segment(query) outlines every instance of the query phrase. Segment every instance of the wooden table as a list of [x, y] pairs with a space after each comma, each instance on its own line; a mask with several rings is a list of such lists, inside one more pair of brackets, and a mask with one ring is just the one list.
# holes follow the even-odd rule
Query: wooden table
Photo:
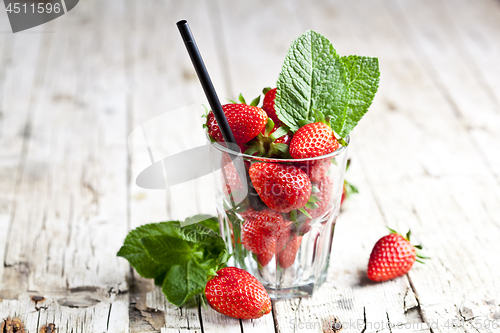
[[[500, 332], [500, 1], [482, 0], [245, 1], [226, 0], [210, 1], [108, 1], [86, 0], [64, 16], [42, 26], [12, 35], [5, 12], [0, 10], [0, 253], [0, 318], [18, 317], [28, 332], [37, 332], [52, 322], [59, 332], [322, 332], [322, 323], [335, 317], [344, 323], [344, 332]], [[333, 41], [339, 53], [378, 56], [382, 75], [380, 87], [371, 110], [352, 134], [352, 166], [346, 177], [361, 190], [346, 203], [338, 221], [328, 279], [313, 298], [275, 302], [272, 314], [253, 321], [237, 321], [205, 308], [179, 309], [168, 303], [158, 289], [136, 275], [125, 260], [115, 255], [128, 231], [144, 223], [168, 218], [174, 202], [164, 191], [149, 191], [135, 187], [136, 160], [128, 155], [127, 135], [143, 122], [169, 110], [206, 101], [174, 24], [180, 18], [189, 20], [220, 96], [234, 98], [241, 92], [252, 98], [265, 86], [274, 86], [289, 43], [307, 29], [314, 29]], [[423, 244], [430, 259], [426, 265], [416, 264], [408, 275], [385, 283], [370, 283], [364, 275], [372, 245], [387, 232], [385, 226], [412, 230], [415, 241]], [[187, 134], [171, 137], [170, 146], [182, 146]], [[202, 193], [194, 197], [196, 204], [204, 204]]]

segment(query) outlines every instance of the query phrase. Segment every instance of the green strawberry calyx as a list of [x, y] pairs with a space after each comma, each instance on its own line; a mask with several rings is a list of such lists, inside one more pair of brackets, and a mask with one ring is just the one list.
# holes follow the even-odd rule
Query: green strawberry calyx
[[251, 106], [258, 106], [259, 102], [260, 104], [260, 100], [261, 96], [260, 95], [254, 99], [252, 100], [250, 104], [247, 104], [246, 100], [245, 99], [241, 93], [240, 94], [238, 98], [238, 99], [240, 103], [237, 102], [233, 100], [229, 99], [228, 99], [231, 103], [236, 104], [243, 104]]
[[271, 133], [275, 126], [274, 121], [270, 118], [268, 118], [265, 128], [264, 133], [259, 133], [256, 138], [245, 144], [245, 147], [249, 147], [244, 152], [245, 154], [250, 155], [255, 155], [261, 157], [273, 157], [290, 158], [287, 144], [275, 142], [278, 139], [284, 136], [289, 132], [289, 128], [286, 126], [282, 126], [277, 129]]
[[[430, 257], [426, 256], [425, 256], [418, 250], [422, 250], [423, 248], [423, 246], [419, 244], [418, 245], [414, 245], [410, 243], [416, 250], [416, 257], [419, 258], [415, 260], [421, 264], [425, 264], [426, 263], [422, 260], [432, 259]], [[408, 231], [405, 236], [395, 230], [388, 227], [387, 227], [391, 234], [397, 234], [403, 237], [406, 241], [410, 242], [411, 230], [408, 230]]]

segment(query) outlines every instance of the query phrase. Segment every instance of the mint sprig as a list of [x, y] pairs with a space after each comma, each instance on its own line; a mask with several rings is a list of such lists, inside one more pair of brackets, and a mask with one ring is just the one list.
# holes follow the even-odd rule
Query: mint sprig
[[343, 64], [329, 40], [315, 31], [309, 30], [294, 41], [289, 49], [277, 83], [277, 93], [275, 101], [275, 108], [279, 119], [285, 123], [294, 133], [300, 126], [299, 122], [306, 120], [314, 120], [314, 110], [339, 110], [343, 108], [345, 98], [341, 95], [345, 93], [346, 77]]
[[328, 39], [316, 32], [310, 30], [297, 38], [290, 47], [286, 56], [277, 84], [277, 91], [275, 103], [276, 112], [279, 119], [285, 123], [294, 132], [307, 123], [322, 121], [324, 117], [335, 132], [341, 137], [346, 137], [367, 111], [378, 88], [379, 75], [378, 58], [355, 56], [340, 57]]
[[148, 224], [130, 231], [117, 255], [128, 260], [140, 275], [147, 278], [154, 278], [156, 284], [160, 285], [168, 300], [176, 306], [181, 306], [194, 296], [203, 292], [209, 273], [227, 264], [228, 257], [223, 239], [213, 230], [218, 230], [218, 223], [216, 217], [210, 217], [196, 224], [181, 226], [180, 221], [173, 221]]

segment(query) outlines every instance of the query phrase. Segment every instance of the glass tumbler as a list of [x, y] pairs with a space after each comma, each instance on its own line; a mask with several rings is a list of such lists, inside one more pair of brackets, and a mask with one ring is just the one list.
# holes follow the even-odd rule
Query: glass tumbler
[[220, 230], [229, 252], [232, 254], [229, 265], [244, 269], [260, 280], [272, 299], [279, 299], [304, 296], [309, 296], [326, 280], [335, 225], [340, 208], [347, 158], [347, 147], [341, 146], [337, 150], [330, 154], [308, 159], [279, 159], [258, 157], [237, 153], [218, 143], [209, 142], [211, 162], [216, 184], [216, 199]]

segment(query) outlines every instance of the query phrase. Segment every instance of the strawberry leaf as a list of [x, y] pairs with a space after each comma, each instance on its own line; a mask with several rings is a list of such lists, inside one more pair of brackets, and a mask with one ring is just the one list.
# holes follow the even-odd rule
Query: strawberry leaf
[[319, 205], [313, 202], [309, 202], [304, 206], [307, 208], [313, 210], [319, 208]]
[[398, 234], [398, 232], [393, 229], [392, 229], [388, 227], [387, 228], [390, 232], [391, 233]]
[[266, 124], [265, 129], [265, 136], [269, 136], [269, 135], [273, 129], [275, 125], [273, 120], [269, 117]]
[[288, 145], [281, 143], [274, 143], [273, 146], [278, 150], [283, 153], [288, 153], [289, 147]]
[[238, 98], [241, 103], [243, 104], [247, 104], [242, 94], [240, 92], [239, 98]]
[[257, 98], [253, 99], [251, 103], [250, 102], [250, 106], [257, 106], [259, 104], [260, 100], [260, 94]]
[[286, 126], [281, 126], [275, 131], [271, 134], [269, 136], [272, 140], [273, 141], [287, 134], [289, 130], [290, 129]]
[[267, 92], [271, 90], [273, 88], [267, 87], [265, 87], [262, 91], [262, 92], [264, 95], [268, 93]]
[[[312, 218], [308, 212], [304, 209], [304, 207], [301, 208], [297, 209], [309, 218], [312, 219]], [[316, 207], [312, 209], [318, 208], [319, 207]]]

